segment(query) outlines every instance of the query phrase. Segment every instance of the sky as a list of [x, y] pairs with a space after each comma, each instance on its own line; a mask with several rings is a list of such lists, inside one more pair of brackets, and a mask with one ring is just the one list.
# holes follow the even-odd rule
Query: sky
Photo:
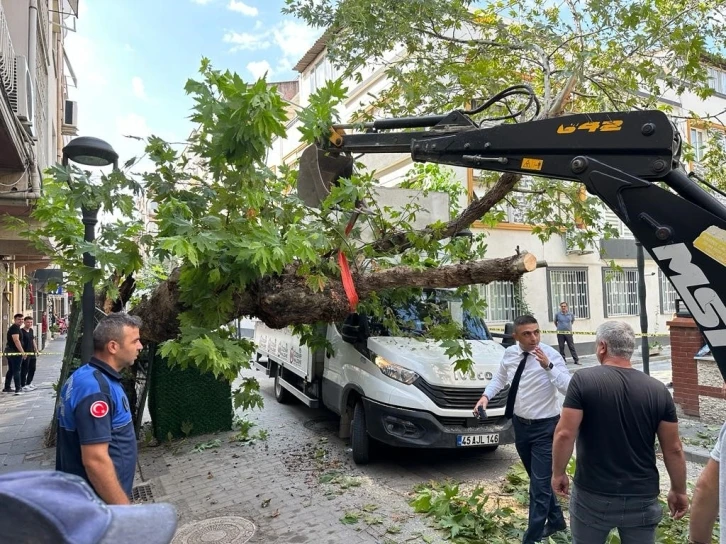
[[143, 152], [143, 143], [124, 137], [129, 135], [143, 137], [153, 134], [170, 141], [184, 141], [193, 128], [188, 116], [192, 101], [183, 91], [187, 79], [197, 77], [201, 58], [208, 57], [215, 69], [236, 71], [245, 81], [253, 81], [267, 72], [269, 81], [282, 81], [298, 78], [292, 68], [321, 33], [291, 16], [281, 14], [284, 0], [81, 0], [75, 32], [68, 32], [65, 43], [69, 59], [78, 80], [77, 88], [69, 88], [69, 98], [78, 102], [79, 135], [94, 136], [109, 141], [119, 154], [121, 164]]

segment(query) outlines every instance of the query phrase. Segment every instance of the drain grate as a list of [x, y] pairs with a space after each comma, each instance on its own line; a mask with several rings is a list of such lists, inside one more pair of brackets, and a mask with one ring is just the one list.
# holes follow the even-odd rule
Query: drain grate
[[152, 489], [151, 484], [142, 484], [144, 485], [135, 486], [132, 490], [132, 502], [137, 503], [150, 502], [154, 502], [154, 498]]
[[187, 524], [179, 528], [172, 542], [174, 544], [199, 544], [204, 543], [213, 544], [243, 544], [248, 542], [253, 536], [256, 530], [255, 526], [251, 521], [241, 517], [231, 516], [224, 516], [198, 521]]

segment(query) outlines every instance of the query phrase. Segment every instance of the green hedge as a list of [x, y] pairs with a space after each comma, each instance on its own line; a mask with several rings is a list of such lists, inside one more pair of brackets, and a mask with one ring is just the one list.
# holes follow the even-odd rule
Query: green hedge
[[196, 369], [188, 369], [170, 368], [166, 360], [157, 355], [152, 366], [148, 398], [154, 436], [160, 441], [167, 440], [169, 433], [176, 438], [186, 436], [181, 427], [185, 423], [192, 424], [190, 435], [197, 435], [220, 431], [227, 431], [232, 428], [233, 414], [231, 395], [231, 384], [225, 380], [218, 379], [208, 374], [202, 374]]

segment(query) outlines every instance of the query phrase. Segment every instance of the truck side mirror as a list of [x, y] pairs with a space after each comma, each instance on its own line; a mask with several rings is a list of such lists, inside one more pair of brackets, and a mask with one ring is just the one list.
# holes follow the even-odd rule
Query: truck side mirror
[[514, 324], [511, 322], [507, 322], [504, 327], [504, 333], [502, 337], [502, 346], [507, 347], [514, 345], [515, 342], [513, 337], [514, 331]]
[[341, 328], [341, 336], [345, 342], [352, 344], [356, 344], [361, 342], [365, 342], [370, 335], [368, 319], [365, 314], [351, 313], [346, 318]]

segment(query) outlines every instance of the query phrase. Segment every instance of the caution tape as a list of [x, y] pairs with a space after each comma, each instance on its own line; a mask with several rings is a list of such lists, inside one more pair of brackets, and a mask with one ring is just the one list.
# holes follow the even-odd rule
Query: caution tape
[[[597, 332], [591, 331], [568, 331], [546, 330], [540, 330], [541, 334], [566, 334], [577, 335], [590, 335], [595, 336]], [[669, 333], [635, 333], [635, 336], [640, 337], [658, 337], [667, 336]], [[488, 327], [490, 331], [497, 332], [504, 332], [504, 328], [498, 327]]]
[[50, 352], [42, 351], [37, 354], [33, 354], [33, 352], [19, 353], [21, 352], [0, 352], [0, 356], [14, 356], [29, 355], [36, 356], [49, 355], [63, 355], [63, 352]]

